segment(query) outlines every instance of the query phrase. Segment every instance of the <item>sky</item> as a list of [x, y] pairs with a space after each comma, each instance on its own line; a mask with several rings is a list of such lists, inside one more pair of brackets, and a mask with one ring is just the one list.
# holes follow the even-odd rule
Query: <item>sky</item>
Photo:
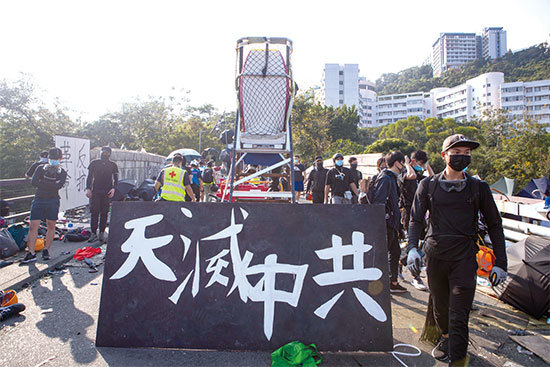
[[186, 89], [192, 105], [213, 104], [220, 112], [236, 110], [235, 75], [235, 47], [237, 39], [247, 36], [289, 37], [294, 43], [293, 68], [295, 79], [302, 90], [319, 84], [325, 63], [359, 64], [361, 75], [374, 82], [382, 73], [395, 72], [424, 63], [440, 32], [480, 32], [484, 27], [501, 26], [507, 31], [508, 49], [517, 50], [550, 40], [550, 0], [401, 1], [393, 0], [349, 1], [345, 0], [209, 1], [101, 1], [0, 1], [0, 79], [17, 80], [23, 72], [50, 98], [59, 98], [61, 104], [69, 108], [72, 116], [92, 121], [105, 113], [117, 111], [122, 103], [149, 96], [167, 96]]

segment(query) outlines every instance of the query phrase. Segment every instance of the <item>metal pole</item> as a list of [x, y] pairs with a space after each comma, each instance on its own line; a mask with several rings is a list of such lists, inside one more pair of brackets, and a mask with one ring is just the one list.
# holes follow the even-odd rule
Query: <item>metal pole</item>
[[205, 131], [199, 131], [199, 154], [202, 154], [201, 149], [201, 137], [203, 132], [207, 132]]

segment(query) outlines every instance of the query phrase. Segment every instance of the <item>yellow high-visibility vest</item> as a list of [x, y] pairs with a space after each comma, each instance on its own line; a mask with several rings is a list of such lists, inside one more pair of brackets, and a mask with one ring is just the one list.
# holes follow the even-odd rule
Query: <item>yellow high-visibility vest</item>
[[164, 182], [162, 187], [161, 198], [168, 201], [185, 201], [186, 192], [184, 184], [184, 178], [187, 171], [175, 166], [171, 166], [173, 167], [166, 168], [164, 172], [164, 176], [163, 180]]

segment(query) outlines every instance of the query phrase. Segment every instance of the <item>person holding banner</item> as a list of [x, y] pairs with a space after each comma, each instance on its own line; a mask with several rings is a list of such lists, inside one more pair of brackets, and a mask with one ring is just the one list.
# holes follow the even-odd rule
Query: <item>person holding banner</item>
[[[98, 240], [101, 242], [105, 241], [104, 233], [107, 225], [108, 214], [110, 205], [110, 200], [114, 195], [115, 190], [114, 188], [118, 181], [118, 167], [115, 162], [109, 161], [112, 151], [110, 147], [106, 146], [101, 148], [101, 157], [91, 162], [89, 166], [89, 172], [86, 183], [86, 195], [90, 200], [91, 222], [91, 236], [88, 242], [94, 242]], [[99, 238], [97, 234], [98, 225], [99, 221]]]
[[40, 165], [37, 167], [32, 178], [32, 185], [37, 188], [30, 212], [30, 224], [28, 236], [28, 252], [21, 263], [28, 263], [36, 261], [35, 245], [41, 220], [46, 220], [47, 226], [47, 230], [45, 244], [42, 254], [43, 260], [50, 260], [49, 250], [55, 235], [55, 227], [58, 216], [60, 201], [59, 191], [65, 184], [67, 177], [67, 172], [60, 165], [62, 154], [60, 149], [55, 147], [50, 149], [48, 155], [49, 159], [48, 164]]

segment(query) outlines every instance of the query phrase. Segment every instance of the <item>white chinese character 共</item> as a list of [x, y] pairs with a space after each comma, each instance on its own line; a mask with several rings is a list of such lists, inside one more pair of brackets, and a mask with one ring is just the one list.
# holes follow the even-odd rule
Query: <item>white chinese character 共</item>
[[[315, 251], [317, 255], [320, 259], [333, 261], [333, 271], [319, 274], [313, 277], [314, 282], [321, 286], [340, 284], [356, 281], [372, 281], [380, 279], [382, 272], [376, 268], [364, 268], [364, 254], [372, 249], [372, 246], [364, 243], [364, 233], [355, 231], [352, 234], [352, 245], [342, 245], [342, 238], [336, 235], [332, 235], [332, 247]], [[387, 320], [387, 316], [379, 304], [370, 296], [360, 289], [353, 287], [353, 291], [356, 297], [364, 309], [377, 320], [383, 322]], [[320, 318], [325, 319], [331, 309], [343, 294], [343, 290], [317, 308], [314, 312]], [[353, 255], [353, 269], [343, 269], [343, 257]]]

